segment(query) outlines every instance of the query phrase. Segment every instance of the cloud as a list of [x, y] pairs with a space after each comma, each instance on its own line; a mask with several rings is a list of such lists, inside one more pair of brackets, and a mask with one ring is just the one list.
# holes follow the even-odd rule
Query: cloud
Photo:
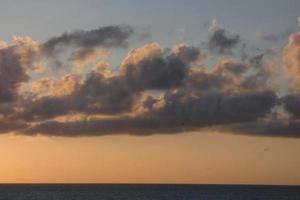
[[291, 94], [284, 97], [282, 101], [283, 101], [285, 109], [285, 110], [293, 116], [293, 118], [299, 119], [300, 117], [300, 94], [296, 94], [298, 93], [294, 94]]
[[[290, 34], [288, 42], [282, 51], [282, 57], [269, 56], [264, 52], [255, 52], [244, 49], [246, 56], [241, 57], [240, 54], [233, 54], [233, 50], [240, 42], [240, 36], [233, 34], [217, 26], [215, 21], [215, 26], [210, 35], [208, 45], [204, 47], [209, 50], [186, 44], [179, 44], [169, 47], [164, 47], [157, 43], [150, 43], [138, 48], [128, 50], [127, 56], [116, 66], [110, 68], [107, 57], [111, 55], [108, 49], [112, 47], [126, 47], [133, 32], [133, 28], [126, 26], [110, 26], [88, 31], [78, 31], [51, 38], [44, 43], [35, 42], [29, 37], [17, 38], [10, 44], [0, 43], [0, 133], [13, 132], [17, 134], [76, 137], [83, 136], [96, 136], [116, 134], [148, 135], [153, 134], [171, 134], [210, 129], [238, 134], [274, 137], [299, 137], [300, 128], [299, 59], [299, 33]], [[65, 55], [68, 63], [63, 63], [62, 69], [75, 68], [85, 68], [80, 71], [50, 71], [49, 60]], [[37, 72], [36, 68], [41, 61], [45, 62], [43, 72]], [[214, 52], [214, 56], [206, 55], [202, 52]], [[283, 87], [282, 79], [286, 81], [287, 87]], [[287, 76], [281, 72], [286, 71]]]
[[232, 49], [240, 42], [240, 36], [235, 34], [231, 34], [223, 28], [215, 28], [209, 39], [208, 46], [209, 49], [219, 54], [230, 54], [232, 53]]
[[74, 75], [67, 75], [60, 78], [52, 77], [45, 77], [31, 83], [31, 89], [32, 95], [33, 95], [38, 98], [44, 96], [56, 96], [54, 97], [68, 95], [72, 93], [78, 85], [78, 77]]
[[6, 121], [2, 119], [1, 121], [0, 119], [0, 133], [15, 132], [21, 130], [25, 130], [23, 129], [27, 128], [27, 124], [23, 122], [19, 121]]
[[[60, 79], [50, 78], [45, 78], [31, 84], [34, 91], [32, 97], [23, 102], [22, 108], [19, 112], [15, 112], [12, 118], [17, 119], [29, 120], [38, 119], [45, 119], [75, 112], [79, 112], [87, 114], [109, 114], [114, 114], [131, 111], [134, 104], [144, 91], [148, 90], [157, 89], [157, 90], [178, 87], [185, 78], [190, 64], [199, 60], [201, 55], [198, 49], [184, 45], [175, 46], [173, 50], [169, 53], [165, 53], [158, 44], [148, 44], [141, 48], [130, 51], [120, 66], [118, 75], [111, 72], [107, 77], [108, 70], [103, 66], [92, 71], [88, 74], [85, 80], [80, 83], [76, 81], [77, 77], [68, 75]], [[39, 94], [41, 98], [37, 98]]]
[[[52, 62], [54, 67], [59, 68], [64, 64], [61, 58], [61, 54], [66, 52], [71, 49], [71, 54], [68, 60], [79, 62], [84, 61], [88, 57], [95, 54], [95, 52], [99, 52], [99, 49], [116, 48], [127, 48], [128, 42], [129, 37], [133, 35], [134, 31], [133, 27], [124, 25], [122, 26], [111, 26], [99, 27], [98, 29], [88, 30], [79, 30], [69, 33], [67, 32], [59, 36], [55, 36], [49, 39], [41, 45], [42, 50], [45, 57]], [[67, 57], [64, 54], [63, 57]]]
[[216, 19], [213, 19], [209, 25], [208, 27], [210, 31], [214, 31], [220, 29], [221, 27], [219, 23]]
[[98, 119], [84, 120], [69, 122], [47, 121], [24, 130], [24, 134], [32, 135], [41, 134], [52, 136], [65, 136], [69, 137], [80, 136], [91, 136], [115, 134], [132, 134], [136, 135], [163, 134], [169, 134], [180, 133], [183, 129], [188, 130], [198, 130], [204, 127], [220, 124], [230, 124], [253, 121], [269, 112], [276, 100], [276, 96], [271, 92], [266, 92], [250, 94], [224, 96], [220, 94], [210, 94], [194, 99], [187, 96], [175, 94], [166, 95], [163, 99], [164, 103], [158, 102], [154, 102], [163, 106], [153, 105], [153, 109], [134, 117], [119, 117], [111, 119]]
[[[155, 98], [148, 94], [143, 93], [149, 89], [154, 89], [156, 84], [147, 84], [140, 86], [136, 86], [127, 79], [125, 74], [116, 75], [109, 78], [93, 71], [85, 81], [71, 94], [64, 97], [52, 97], [42, 98], [26, 106], [28, 110], [17, 118], [29, 121], [37, 119], [39, 122], [22, 131], [25, 134], [33, 135], [38, 134], [66, 136], [70, 137], [77, 136], [89, 136], [113, 134], [126, 134], [145, 135], [159, 133], [178, 133], [184, 130], [198, 130], [202, 128], [224, 124], [247, 123], [254, 122], [270, 112], [273, 106], [277, 104], [277, 95], [266, 86], [256, 90], [246, 88], [242, 88], [243, 76], [255, 66], [251, 60], [247, 63], [241, 63], [237, 61], [222, 59], [212, 70], [206, 69], [198, 70], [188, 67], [181, 84], [171, 85], [167, 84], [163, 87], [155, 88], [167, 91], [159, 98]], [[139, 64], [145, 60], [154, 60], [158, 58], [162, 59], [163, 52], [160, 46], [156, 44], [150, 44], [129, 54], [122, 64], [121, 69], [129, 64], [134, 64], [135, 68], [142, 68], [145, 66]], [[193, 53], [193, 48], [185, 45], [175, 46], [166, 58], [179, 59], [182, 66], [188, 65], [200, 55]], [[81, 113], [91, 115], [91, 118], [77, 121], [56, 121], [50, 119], [70, 113]], [[162, 83], [146, 71], [149, 76], [138, 77], [137, 84], [150, 77], [151, 81]], [[113, 114], [114, 118], [96, 118], [95, 114]], [[164, 81], [172, 80], [174, 76], [166, 76]], [[147, 67], [157, 67], [155, 62]], [[126, 113], [132, 114], [126, 117]], [[159, 67], [167, 67], [163, 65]]]
[[291, 29], [287, 29], [283, 31], [278, 33], [274, 33], [266, 34], [268, 33], [258, 32], [256, 33], [256, 37], [258, 40], [268, 42], [273, 44], [283, 39], [288, 38], [289, 35], [295, 31]]
[[97, 29], [89, 30], [90, 31], [81, 30], [69, 33], [65, 33], [59, 36], [52, 37], [43, 44], [43, 48], [46, 53], [51, 55], [62, 48], [66, 46], [73, 46], [82, 48], [86, 50], [95, 48], [96, 47], [107, 47], [105, 48], [114, 47], [126, 47], [128, 43], [127, 42], [128, 37], [133, 33], [133, 28], [129, 26], [107, 26], [105, 27], [101, 27]]
[[285, 65], [285, 69], [287, 73], [293, 80], [296, 87], [300, 84], [300, 56], [299, 58], [300, 50], [300, 34], [299, 32], [290, 35], [289, 38], [288, 44], [284, 47], [283, 54], [283, 61]]
[[287, 124], [281, 123], [264, 123], [246, 123], [233, 126], [225, 128], [226, 129], [219, 129], [225, 131], [232, 133], [241, 134], [252, 136], [276, 137], [299, 138], [300, 138], [299, 129], [300, 131], [300, 123], [297, 119], [297, 121], [292, 121]]
[[153, 43], [145, 46], [141, 48], [133, 50], [129, 53], [127, 57], [123, 62], [121, 66], [121, 74], [125, 80], [132, 88], [136, 88], [137, 90], [158, 89], [167, 89], [171, 87], [175, 87], [180, 85], [185, 77], [189, 68], [190, 64], [200, 59], [201, 55], [200, 51], [196, 48], [191, 47], [184, 45], [180, 45], [175, 47], [169, 54], [164, 52], [162, 48], [157, 44]]
[[[40, 98], [30, 98], [21, 102], [20, 107], [23, 107], [9, 117], [16, 119], [29, 121], [50, 119], [56, 117], [74, 113], [95, 114], [93, 113], [108, 114], [121, 113], [130, 110], [131, 106], [134, 101], [136, 94], [118, 77], [105, 78], [102, 73], [95, 72], [91, 72], [83, 83], [79, 84], [73, 82], [67, 79], [60, 80], [60, 89], [55, 89], [53, 95], [43, 96]], [[62, 86], [70, 87], [70, 83], [72, 88], [71, 92], [67, 91], [64, 95], [54, 95], [55, 93], [59, 94], [65, 90]], [[54, 83], [56, 86], [58, 83]], [[51, 89], [47, 90], [51, 92]]]
[[34, 65], [35, 59], [40, 55], [40, 49], [38, 44], [29, 37], [14, 37], [12, 44], [0, 46], [0, 102], [6, 102], [13, 101], [17, 97], [18, 93], [21, 83], [28, 81], [29, 77], [27, 73], [30, 70], [35, 70], [37, 65]]

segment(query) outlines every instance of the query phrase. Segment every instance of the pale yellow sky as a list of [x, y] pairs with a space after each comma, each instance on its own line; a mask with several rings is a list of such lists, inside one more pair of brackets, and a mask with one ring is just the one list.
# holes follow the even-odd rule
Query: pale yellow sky
[[173, 136], [159, 135], [143, 137], [129, 136], [111, 136], [84, 138], [63, 138], [38, 136], [38, 137], [15, 136], [6, 134], [0, 136], [1, 163], [0, 168], [0, 182], [7, 183], [26, 182], [86, 182], [109, 183], [206, 183], [279, 184], [300, 184], [300, 156], [300, 139], [292, 139], [239, 136], [235, 135], [214, 133], [186, 133]]

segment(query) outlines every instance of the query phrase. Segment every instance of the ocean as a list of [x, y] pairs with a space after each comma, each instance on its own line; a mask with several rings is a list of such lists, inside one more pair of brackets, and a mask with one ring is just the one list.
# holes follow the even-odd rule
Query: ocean
[[195, 200], [275, 200], [300, 200], [300, 186], [257, 186], [235, 185], [158, 185], [154, 184], [150, 185], [146, 184], [2, 184], [0, 187], [0, 200]]

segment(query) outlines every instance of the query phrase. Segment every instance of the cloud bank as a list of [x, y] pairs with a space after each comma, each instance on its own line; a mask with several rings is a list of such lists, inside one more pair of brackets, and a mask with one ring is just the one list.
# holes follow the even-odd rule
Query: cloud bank
[[[268, 55], [264, 52], [258, 53], [246, 52], [247, 56], [242, 57], [234, 55], [233, 52], [241, 40], [241, 36], [230, 31], [215, 25], [204, 49], [186, 44], [178, 44], [171, 47], [163, 47], [156, 43], [146, 44], [139, 48], [129, 49], [129, 38], [136, 35], [134, 28], [127, 26], [109, 26], [87, 31], [81, 30], [52, 37], [44, 43], [37, 42], [28, 37], [16, 37], [11, 44], [0, 43], [0, 133], [13, 132], [17, 134], [75, 137], [80, 136], [96, 136], [116, 134], [148, 135], [155, 134], [171, 134], [210, 129], [232, 133], [259, 136], [300, 138], [300, 33], [291, 33], [288, 42], [282, 50], [282, 55]], [[110, 50], [116, 48], [128, 49], [128, 54], [113, 71], [106, 59]], [[61, 70], [61, 68], [69, 69], [62, 75], [50, 75], [49, 70]], [[90, 66], [82, 73], [72, 71], [78, 67]], [[207, 60], [210, 52], [219, 56], [213, 60]], [[52, 61], [59, 61], [60, 69], [51, 66]]]

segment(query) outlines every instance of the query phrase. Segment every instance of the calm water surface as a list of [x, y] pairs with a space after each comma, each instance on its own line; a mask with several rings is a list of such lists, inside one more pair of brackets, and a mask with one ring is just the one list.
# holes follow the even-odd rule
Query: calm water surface
[[101, 184], [85, 185], [80, 184], [62, 185], [57, 184], [53, 185], [46, 184], [38, 185], [0, 185], [0, 200], [116, 200], [166, 200], [186, 200], [190, 199], [209, 200], [288, 200], [300, 200], [300, 187], [296, 186], [247, 186], [201, 185], [130, 185], [126, 184], [120, 185]]

